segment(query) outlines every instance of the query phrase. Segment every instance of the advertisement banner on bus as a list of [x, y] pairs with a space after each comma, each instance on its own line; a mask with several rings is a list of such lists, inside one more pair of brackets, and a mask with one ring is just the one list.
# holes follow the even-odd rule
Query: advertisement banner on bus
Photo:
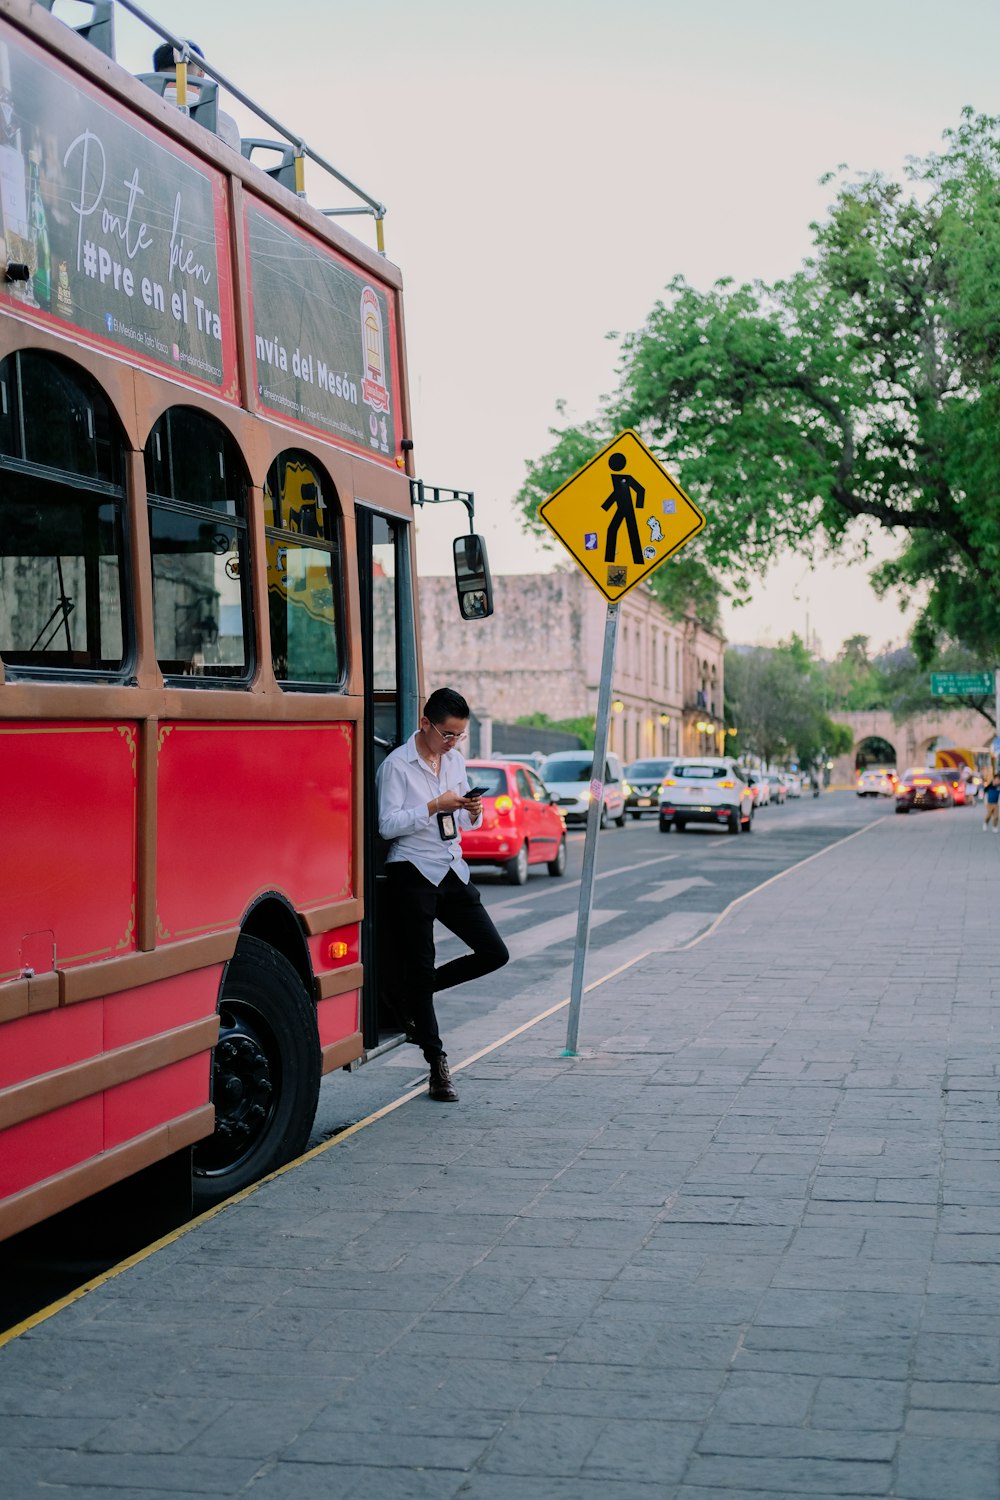
[[13, 311], [163, 373], [185, 383], [235, 400], [237, 396], [234, 313], [228, 253], [227, 204], [223, 177], [112, 104], [32, 46], [6, 33], [0, 40], [0, 226], [3, 261], [23, 267], [22, 279], [0, 281], [0, 293]]
[[397, 455], [398, 387], [394, 304], [384, 287], [319, 241], [291, 227], [256, 203], [246, 204], [246, 229], [257, 396], [260, 405], [282, 419], [394, 465]]

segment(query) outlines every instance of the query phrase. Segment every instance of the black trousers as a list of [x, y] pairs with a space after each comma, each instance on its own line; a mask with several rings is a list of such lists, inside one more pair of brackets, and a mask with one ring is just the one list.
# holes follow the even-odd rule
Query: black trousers
[[[429, 1062], [444, 1053], [433, 1003], [433, 993], [473, 980], [505, 966], [510, 956], [472, 882], [466, 884], [451, 870], [437, 887], [408, 862], [399, 861], [385, 866], [390, 893], [389, 942], [394, 1003]], [[437, 919], [473, 951], [436, 968], [433, 928]]]

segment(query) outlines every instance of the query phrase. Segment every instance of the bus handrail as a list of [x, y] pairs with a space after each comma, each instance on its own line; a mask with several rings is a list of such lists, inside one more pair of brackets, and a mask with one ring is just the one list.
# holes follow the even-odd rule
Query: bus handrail
[[[328, 216], [350, 213], [370, 214], [375, 220], [378, 252], [384, 254], [383, 221], [388, 209], [381, 201], [371, 195], [306, 143], [300, 135], [291, 130], [201, 55], [193, 54], [184, 39], [178, 37], [151, 16], [134, 0], [116, 0], [120, 5], [178, 51], [186, 63], [196, 62], [203, 72], [278, 133], [294, 148], [297, 158], [307, 157], [360, 199], [367, 207], [342, 210], [322, 210]], [[298, 195], [304, 197], [304, 187], [298, 187]]]

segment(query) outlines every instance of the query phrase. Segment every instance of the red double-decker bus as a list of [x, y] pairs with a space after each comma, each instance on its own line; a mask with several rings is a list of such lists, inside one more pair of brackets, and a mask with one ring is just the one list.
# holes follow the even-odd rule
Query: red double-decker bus
[[[31, 0], [0, 0], [0, 1132], [0, 1239], [156, 1163], [193, 1161], [194, 1192], [205, 1203], [223, 1198], [299, 1152], [308, 1139], [322, 1073], [354, 1063], [379, 1043], [373, 776], [380, 758], [416, 725], [420, 700], [415, 601], [412, 458], [399, 273], [389, 261], [308, 205], [302, 193], [302, 148], [289, 148], [270, 174], [219, 136], [212, 73], [192, 89], [181, 62], [167, 81], [133, 77], [113, 62], [113, 5], [100, 0], [78, 30]], [[460, 539], [469, 618], [481, 617], [486, 564], [475, 538]]]

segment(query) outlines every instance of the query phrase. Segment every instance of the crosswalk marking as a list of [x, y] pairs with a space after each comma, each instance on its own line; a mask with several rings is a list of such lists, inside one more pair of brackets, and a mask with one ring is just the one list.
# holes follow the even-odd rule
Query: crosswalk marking
[[649, 891], [638, 897], [638, 901], [649, 902], [664, 902], [690, 889], [710, 886], [712, 882], [700, 876], [661, 882]]

